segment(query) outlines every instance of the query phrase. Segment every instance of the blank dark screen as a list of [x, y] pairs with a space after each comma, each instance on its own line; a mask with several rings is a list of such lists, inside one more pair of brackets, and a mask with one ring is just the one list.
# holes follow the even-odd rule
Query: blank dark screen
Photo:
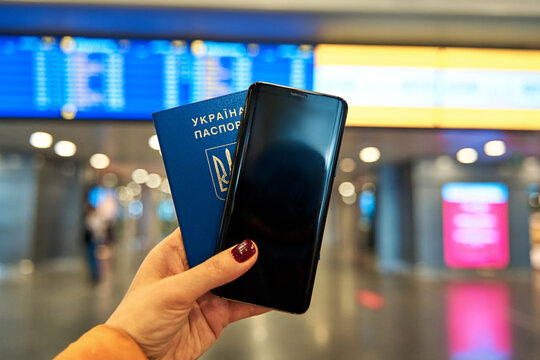
[[332, 176], [331, 171], [338, 137], [341, 107], [340, 101], [335, 98], [312, 94], [291, 94], [290, 90], [281, 88], [278, 94], [273, 88], [267, 91], [263, 85], [254, 96], [254, 107], [250, 112], [251, 117], [246, 132], [246, 146], [238, 174], [238, 179], [228, 226], [222, 238], [222, 248], [227, 248], [248, 238], [254, 240], [259, 249], [259, 258], [254, 267], [238, 280], [220, 289], [220, 295], [248, 302], [293, 312], [301, 312], [309, 303], [317, 253], [322, 232], [323, 208]]

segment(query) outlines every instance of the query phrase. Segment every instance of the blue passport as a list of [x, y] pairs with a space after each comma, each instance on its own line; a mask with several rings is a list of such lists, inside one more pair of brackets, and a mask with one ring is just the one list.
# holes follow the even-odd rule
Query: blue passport
[[226, 195], [228, 187], [231, 166], [237, 138], [237, 133], [246, 97], [247, 91], [243, 91], [158, 112], [153, 114], [154, 124], [159, 141], [165, 167], [189, 265], [192, 268], [214, 255]]

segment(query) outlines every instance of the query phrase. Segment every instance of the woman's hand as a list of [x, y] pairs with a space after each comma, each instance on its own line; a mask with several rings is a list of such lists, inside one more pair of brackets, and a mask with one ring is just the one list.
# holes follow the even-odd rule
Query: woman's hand
[[229, 323], [251, 316], [266, 313], [268, 309], [227, 300], [215, 296], [208, 291], [233, 280], [246, 272], [257, 260], [257, 248], [252, 241], [246, 240], [235, 247], [222, 252], [189, 270], [180, 231], [177, 229], [154, 248], [144, 260], [123, 300], [105, 324], [124, 330], [138, 343], [149, 359], [194, 359], [202, 355], [217, 339], [223, 330]]

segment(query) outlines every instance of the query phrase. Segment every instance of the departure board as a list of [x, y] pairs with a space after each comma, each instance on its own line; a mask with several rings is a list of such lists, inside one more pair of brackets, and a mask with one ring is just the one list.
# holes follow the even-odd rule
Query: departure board
[[445, 128], [476, 128], [522, 130], [540, 130], [540, 50], [439, 47], [318, 44], [315, 50], [315, 90], [344, 97], [349, 105], [347, 126]]
[[313, 86], [314, 53], [312, 45], [241, 43], [206, 41], [113, 39], [75, 37], [27, 36], [0, 36], [0, 117], [5, 118], [120, 119], [151, 119], [152, 112], [247, 89], [252, 82], [263, 81], [310, 90]]

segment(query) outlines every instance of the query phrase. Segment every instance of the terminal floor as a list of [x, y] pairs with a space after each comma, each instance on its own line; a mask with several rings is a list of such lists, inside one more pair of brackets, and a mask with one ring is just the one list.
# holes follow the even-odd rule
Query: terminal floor
[[[204, 360], [336, 359], [397, 360], [447, 359], [466, 360], [540, 359], [540, 282], [532, 272], [437, 275], [381, 274], [361, 264], [358, 260], [327, 251], [321, 259], [311, 306], [305, 315], [296, 315], [274, 312], [230, 325], [212, 349], [203, 356]], [[49, 359], [91, 327], [105, 320], [120, 300], [140, 260], [139, 256], [133, 255], [105, 263], [107, 277], [103, 282], [93, 286], [87, 279], [87, 272], [80, 262], [63, 265], [38, 267], [32, 275], [10, 276], [0, 280], [0, 359]]]

